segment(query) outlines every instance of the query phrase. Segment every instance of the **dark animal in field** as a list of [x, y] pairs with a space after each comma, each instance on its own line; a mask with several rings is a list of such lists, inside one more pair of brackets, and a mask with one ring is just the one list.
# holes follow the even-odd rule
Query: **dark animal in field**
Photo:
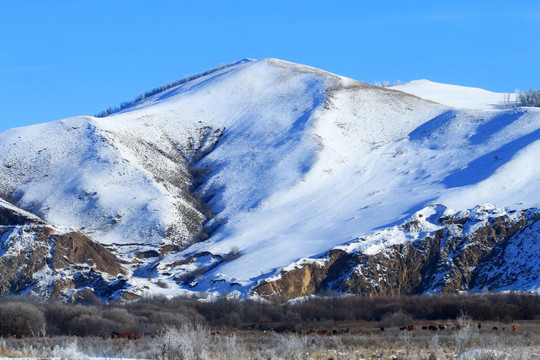
[[437, 326], [431, 325], [429, 325], [428, 329], [432, 331], [436, 331], [438, 330]]
[[445, 330], [446, 329], [446, 325], [440, 324], [438, 326], [439, 330]]
[[126, 333], [128, 337], [129, 340], [136, 340], [140, 338], [141, 336], [139, 334], [131, 332], [127, 332], [129, 333]]
[[478, 323], [477, 327], [479, 328], [477, 329], [481, 329], [482, 326], [481, 323]]
[[400, 331], [404, 331], [407, 330], [407, 327], [405, 326], [399, 328]]
[[428, 330], [428, 326], [422, 326], [422, 330]]
[[[115, 331], [114, 331], [110, 334], [110, 338], [113, 339], [124, 339], [135, 340], [140, 338], [140, 335], [135, 333], [130, 332], [124, 333], [119, 333]], [[106, 338], [107, 337], [105, 333], [102, 333], [101, 336], [102, 338]]]
[[385, 328], [383, 327], [379, 327], [378, 332], [384, 332]]
[[497, 331], [498, 329], [497, 325], [496, 327], [495, 325], [493, 328], [494, 331]]
[[292, 331], [288, 329], [288, 328], [284, 326], [279, 326], [281, 327], [277, 327], [273, 329], [275, 331], [273, 332], [280, 333], [288, 333]]
[[332, 331], [332, 335], [338, 335], [338, 331], [334, 329]]
[[408, 325], [407, 328], [408, 331], [414, 331], [416, 330], [416, 326], [412, 325]]

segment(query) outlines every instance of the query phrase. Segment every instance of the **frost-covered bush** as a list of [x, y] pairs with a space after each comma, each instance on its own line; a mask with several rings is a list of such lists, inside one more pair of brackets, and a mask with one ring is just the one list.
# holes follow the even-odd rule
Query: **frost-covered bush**
[[523, 106], [540, 107], [540, 90], [536, 90], [530, 89], [530, 90], [524, 93], [519, 93], [517, 97], [517, 103], [521, 106]]
[[400, 80], [398, 79], [394, 81], [383, 80], [385, 81], [376, 81], [372, 84], [375, 86], [381, 87], [385, 88], [395, 86], [405, 84]]
[[178, 359], [185, 360], [200, 360], [205, 359], [209, 350], [210, 340], [210, 331], [208, 327], [199, 323], [192, 324], [188, 323], [179, 328], [169, 328], [160, 339], [159, 347], [163, 359], [166, 360]]
[[233, 333], [232, 335], [228, 335], [216, 336], [212, 339], [210, 353], [213, 354], [219, 354], [219, 360], [235, 360], [244, 358], [247, 351], [243, 342]]
[[279, 346], [277, 346], [277, 352], [285, 358], [290, 359], [300, 359], [303, 357], [301, 356], [308, 348], [309, 340], [307, 336], [288, 335], [286, 336], [279, 336], [278, 339]]
[[455, 344], [457, 354], [464, 352], [469, 343], [472, 341], [472, 337], [474, 333], [475, 329], [473, 326], [469, 317], [463, 314], [457, 318], [458, 330], [452, 334]]

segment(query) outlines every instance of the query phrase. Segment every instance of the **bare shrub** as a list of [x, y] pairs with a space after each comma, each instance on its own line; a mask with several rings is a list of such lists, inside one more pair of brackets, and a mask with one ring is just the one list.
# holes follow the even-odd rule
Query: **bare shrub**
[[73, 318], [69, 325], [70, 326], [71, 332], [79, 336], [96, 336], [102, 333], [109, 333], [115, 330], [116, 325], [114, 321], [107, 319], [105, 319], [93, 312], [89, 313], [83, 314], [75, 318]]
[[181, 328], [185, 324], [189, 322], [187, 318], [181, 314], [176, 314], [168, 312], [156, 312], [149, 317], [146, 323], [146, 329], [143, 331], [149, 333], [154, 333], [162, 331], [168, 328]]
[[223, 261], [230, 261], [238, 258], [243, 255], [239, 247], [235, 246], [234, 245], [224, 257], [223, 255]]
[[386, 327], [397, 326], [402, 327], [400, 326], [405, 326], [409, 325], [413, 323], [413, 321], [412, 317], [408, 314], [407, 314], [402, 311], [398, 311], [398, 312], [389, 313], [384, 315], [381, 319], [381, 324]]
[[28, 303], [2, 303], [0, 306], [0, 335], [3, 336], [19, 335], [28, 336], [34, 336], [43, 335], [46, 331], [46, 326], [45, 317], [42, 311], [32, 304]]
[[114, 330], [121, 333], [130, 332], [137, 332], [137, 318], [133, 315], [128, 312], [125, 308], [112, 308], [103, 310], [101, 317], [110, 321], [113, 323]]

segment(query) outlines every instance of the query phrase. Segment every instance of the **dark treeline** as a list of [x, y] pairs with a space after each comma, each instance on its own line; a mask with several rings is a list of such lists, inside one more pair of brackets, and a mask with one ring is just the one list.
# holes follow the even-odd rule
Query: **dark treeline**
[[68, 304], [51, 301], [40, 301], [25, 297], [0, 297], [0, 336], [24, 335], [43, 336], [49, 334], [91, 336], [115, 331], [121, 333], [155, 334], [167, 328], [179, 327], [187, 323], [205, 323], [213, 327], [242, 328], [248, 326], [255, 329], [278, 326], [303, 328], [321, 322], [384, 321], [397, 314], [416, 321], [425, 320], [444, 320], [455, 319], [464, 313], [474, 320], [509, 322], [520, 320], [534, 320], [540, 318], [540, 295], [511, 293], [491, 295], [457, 295], [365, 298], [355, 296], [314, 298], [294, 303], [266, 302], [220, 298], [212, 301], [203, 301], [192, 298], [180, 297], [169, 299], [162, 297], [147, 298], [127, 303], [84, 305]]

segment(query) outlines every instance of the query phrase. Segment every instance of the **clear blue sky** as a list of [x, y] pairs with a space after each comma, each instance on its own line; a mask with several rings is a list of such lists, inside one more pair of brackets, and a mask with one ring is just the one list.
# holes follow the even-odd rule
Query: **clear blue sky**
[[0, 1], [0, 130], [79, 115], [93, 115], [111, 105], [115, 106], [157, 86], [239, 59], [273, 57], [309, 65], [367, 82], [399, 79], [403, 81], [425, 78], [440, 82], [479, 87], [498, 92], [512, 92], [516, 89], [540, 88], [540, 0], [514, 1], [413, 1], [293, 1], [232, 1], [50, 0]]

